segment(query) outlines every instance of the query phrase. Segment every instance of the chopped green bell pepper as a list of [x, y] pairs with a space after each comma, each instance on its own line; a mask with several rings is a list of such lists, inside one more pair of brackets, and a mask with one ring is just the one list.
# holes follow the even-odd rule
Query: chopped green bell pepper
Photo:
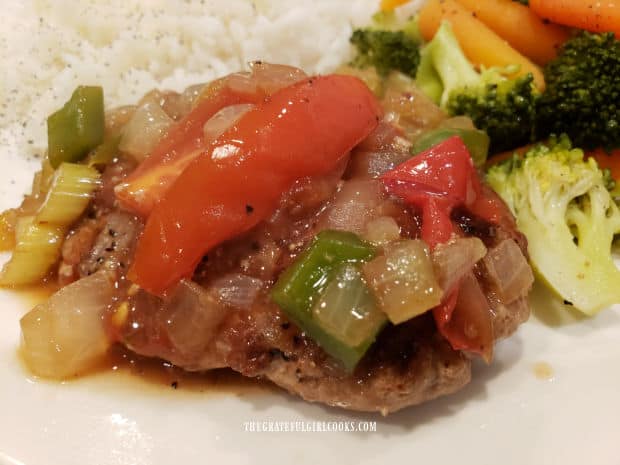
[[[286, 270], [282, 274], [273, 288], [271, 296], [287, 315], [295, 323], [323, 348], [328, 353], [342, 362], [346, 370], [352, 370], [373, 342], [376, 335], [385, 322], [385, 318], [377, 318], [363, 341], [354, 347], [341, 340], [348, 338], [336, 335], [334, 329], [328, 330], [313, 313], [313, 306], [318, 303], [321, 297], [334, 278], [338, 279], [338, 266], [344, 263], [353, 263], [371, 260], [375, 254], [374, 247], [362, 241], [354, 233], [330, 230], [319, 233], [308, 249]], [[359, 286], [349, 286], [353, 290], [359, 293]], [[342, 310], [349, 313], [351, 309], [344, 306]]]
[[104, 132], [104, 115], [103, 92], [102, 88], [97, 86], [79, 86], [73, 93], [69, 101], [59, 110], [48, 117], [47, 121], [48, 143], [48, 157], [52, 167], [56, 168], [63, 162], [78, 162], [93, 148], [102, 143]]
[[411, 151], [414, 155], [422, 152], [455, 135], [461, 137], [471, 155], [474, 164], [479, 167], [485, 164], [488, 154], [490, 139], [486, 132], [476, 129], [448, 128], [439, 128], [422, 135], [414, 144]]

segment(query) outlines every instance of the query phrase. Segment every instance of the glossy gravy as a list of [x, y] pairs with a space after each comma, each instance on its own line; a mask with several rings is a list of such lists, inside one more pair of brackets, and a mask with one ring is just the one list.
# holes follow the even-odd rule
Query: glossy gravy
[[[88, 382], [89, 378], [96, 378], [112, 385], [143, 391], [145, 387], [156, 389], [159, 393], [164, 392], [179, 393], [220, 393], [237, 395], [256, 394], [274, 392], [277, 388], [267, 380], [256, 378], [248, 378], [228, 368], [212, 370], [205, 372], [189, 372], [175, 366], [164, 360], [137, 355], [118, 343], [109, 350], [107, 358], [88, 372], [74, 379], [64, 380], [58, 383]], [[55, 283], [47, 282], [42, 284], [19, 289], [14, 291], [24, 304], [24, 308], [31, 308], [43, 302], [53, 294], [60, 287]], [[30, 373], [19, 349], [18, 355], [24, 371]], [[41, 379], [40, 382], [55, 382]]]

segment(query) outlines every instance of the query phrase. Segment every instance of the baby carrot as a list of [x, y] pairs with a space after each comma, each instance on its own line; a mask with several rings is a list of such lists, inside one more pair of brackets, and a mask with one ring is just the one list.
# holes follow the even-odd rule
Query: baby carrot
[[543, 65], [554, 58], [560, 45], [568, 39], [570, 33], [561, 26], [544, 21], [525, 5], [511, 0], [457, 0], [461, 5], [475, 13], [476, 17], [511, 45], [515, 49], [538, 64]]
[[536, 86], [540, 91], [544, 90], [544, 78], [541, 70], [533, 63], [514, 49], [508, 43], [475, 17], [475, 14], [454, 0], [430, 0], [421, 8], [419, 16], [419, 24], [421, 33], [426, 40], [431, 40], [443, 20], [448, 20], [467, 58], [475, 65], [488, 67], [505, 67], [511, 65], [519, 65], [520, 69], [514, 75], [519, 76], [532, 73]]
[[383, 11], [391, 11], [395, 9], [395, 8], [408, 2], [410, 0], [381, 0], [380, 5], [380, 9]]
[[550, 21], [595, 32], [614, 32], [616, 37], [620, 37], [620, 0], [607, 0], [603, 1], [597, 0], [530, 0], [529, 4], [532, 11], [542, 18], [550, 20]]

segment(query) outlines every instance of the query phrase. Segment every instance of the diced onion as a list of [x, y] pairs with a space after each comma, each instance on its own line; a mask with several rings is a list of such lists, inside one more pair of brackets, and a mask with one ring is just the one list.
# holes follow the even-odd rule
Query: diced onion
[[129, 122], [133, 116], [137, 108], [135, 105], [127, 105], [125, 106], [117, 107], [109, 110], [105, 114], [105, 133], [107, 136], [115, 134]]
[[111, 275], [105, 272], [99, 272], [64, 287], [56, 293], [46, 302], [37, 306], [23, 317], [20, 322], [22, 333], [22, 343], [23, 353], [28, 366], [35, 374], [44, 377], [61, 379], [71, 377], [93, 368], [105, 355], [110, 343], [106, 335], [102, 319], [103, 313], [111, 302], [114, 290], [114, 283]]
[[258, 88], [262, 90], [269, 95], [285, 87], [289, 86], [306, 78], [308, 76], [299, 68], [286, 65], [266, 63], [261, 61], [250, 62], [250, 66], [252, 73], [252, 77]]
[[366, 230], [363, 238], [375, 245], [384, 246], [399, 239], [400, 237], [400, 227], [392, 217], [386, 216], [382, 216], [370, 221], [366, 226]]
[[193, 359], [200, 356], [211, 342], [220, 323], [227, 313], [227, 308], [205, 289], [190, 280], [182, 280], [175, 288], [162, 307], [159, 316], [165, 323], [166, 332], [175, 350], [179, 352], [186, 358]]
[[209, 85], [206, 89], [208, 91], [210, 87], [216, 83], [220, 83], [224, 84], [228, 87], [234, 91], [238, 92], [243, 93], [253, 94], [257, 92], [257, 88], [256, 81], [252, 77], [251, 72], [237, 72], [228, 75], [224, 78]]
[[490, 250], [484, 258], [483, 262], [489, 278], [493, 284], [499, 296], [504, 304], [508, 304], [522, 296], [527, 295], [533, 283], [534, 279], [531, 269], [519, 247], [513, 239], [506, 239], [498, 245]]
[[402, 127], [409, 139], [413, 141], [424, 132], [437, 126], [446, 118], [446, 114], [427, 96], [420, 90], [416, 86], [414, 80], [401, 73], [391, 73], [385, 84], [385, 90], [382, 102], [385, 113], [394, 115], [397, 124]]
[[492, 311], [484, 293], [473, 272], [469, 272], [462, 278], [457, 300], [451, 319], [443, 330], [449, 333], [455, 329], [465, 337], [466, 341], [461, 341], [462, 345], [458, 344], [451, 340], [452, 347], [458, 350], [465, 349], [480, 354], [487, 363], [491, 361], [493, 353], [494, 335], [492, 316]]
[[168, 116], [158, 103], [149, 100], [136, 109], [128, 123], [123, 127], [121, 139], [119, 145], [119, 150], [128, 154], [138, 161], [144, 160], [151, 152], [172, 124], [173, 120]]
[[452, 241], [438, 245], [433, 251], [432, 256], [435, 272], [440, 286], [446, 294], [450, 292], [463, 276], [469, 272], [477, 262], [485, 256], [487, 249], [479, 238], [475, 237], [469, 237], [467, 238], [458, 238]]
[[13, 249], [15, 245], [15, 230], [17, 219], [17, 211], [14, 209], [8, 209], [0, 214], [0, 251], [5, 251]]
[[203, 130], [206, 140], [214, 140], [229, 128], [235, 124], [243, 115], [255, 107], [251, 104], [239, 104], [237, 105], [231, 105], [223, 108], [216, 113], [204, 124]]
[[295, 67], [284, 65], [267, 63], [260, 61], [250, 62], [251, 72], [241, 72], [230, 74], [218, 82], [237, 92], [244, 93], [253, 94], [260, 91], [268, 96], [279, 90], [305, 78], [308, 76], [300, 69]]
[[376, 180], [363, 180], [361, 181], [349, 181], [345, 182], [335, 196], [333, 201], [327, 208], [319, 221], [318, 229], [330, 229], [354, 232], [354, 233], [361, 234], [365, 231], [367, 222], [375, 215], [374, 211], [381, 203], [383, 199], [383, 192], [381, 183]]
[[190, 112], [196, 100], [205, 88], [205, 84], [195, 84], [186, 88], [175, 102], [174, 107], [171, 105], [164, 105], [164, 110], [175, 119], [180, 119]]
[[348, 65], [343, 65], [336, 69], [334, 73], [355, 76], [364, 82], [375, 95], [380, 96], [383, 90], [383, 80], [374, 67], [360, 68]]
[[376, 178], [389, 171], [399, 164], [411, 158], [411, 142], [404, 138], [404, 133], [390, 122], [385, 116], [379, 123], [376, 129], [364, 140], [356, 147], [351, 158], [347, 171], [351, 178]]
[[385, 316], [378, 308], [372, 295], [363, 279], [360, 271], [354, 264], [345, 264], [337, 270], [321, 296], [315, 304], [312, 310], [315, 319], [323, 329], [350, 347], [357, 347], [375, 336], [378, 330], [385, 321]]
[[209, 290], [215, 293], [218, 297], [221, 303], [229, 306], [247, 310], [251, 308], [254, 301], [263, 285], [261, 280], [239, 273], [232, 273], [221, 277], [213, 281], [209, 285]]
[[390, 245], [386, 250], [385, 255], [377, 257], [363, 266], [363, 271], [367, 281], [377, 296], [382, 310], [386, 313], [392, 323], [397, 324], [410, 319], [438, 305], [443, 294], [435, 276], [429, 250], [426, 244], [420, 240], [404, 240]]

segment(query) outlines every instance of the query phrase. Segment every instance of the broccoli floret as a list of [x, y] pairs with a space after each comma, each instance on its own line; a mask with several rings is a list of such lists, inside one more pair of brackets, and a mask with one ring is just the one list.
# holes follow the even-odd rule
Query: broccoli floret
[[364, 68], [371, 66], [375, 67], [378, 73], [383, 76], [387, 75], [391, 70], [396, 70], [412, 77], [416, 74], [420, 59], [420, 42], [411, 34], [403, 30], [394, 30], [371, 28], [355, 29], [349, 41], [357, 48], [357, 54], [352, 62], [353, 66]]
[[563, 45], [556, 59], [552, 60], [544, 69], [546, 88], [537, 105], [537, 132], [540, 139], [550, 134], [567, 133], [576, 146], [588, 149], [599, 147], [612, 149], [620, 147], [620, 41], [615, 38], [613, 33], [604, 33], [600, 34], [581, 32]]
[[458, 88], [474, 88], [479, 84], [481, 77], [465, 56], [448, 22], [443, 22], [433, 38], [421, 51], [421, 60], [416, 77], [416, 84], [431, 98], [443, 108], [445, 108], [452, 91]]
[[533, 78], [531, 74], [514, 79], [506, 79], [497, 73], [488, 70], [483, 72], [481, 84], [475, 88], [460, 89], [451, 93], [446, 107], [451, 115], [468, 115], [477, 127], [486, 130], [491, 140], [491, 151], [494, 153], [520, 146], [532, 141], [535, 118], [535, 109], [536, 95], [533, 85]]
[[421, 61], [416, 78], [416, 83], [426, 94], [452, 115], [467, 115], [472, 119], [477, 128], [485, 130], [491, 139], [491, 153], [517, 147], [532, 141], [535, 118], [535, 105], [538, 94], [533, 83], [533, 77], [529, 74], [522, 77], [511, 79], [506, 77], [513, 69], [500, 70], [495, 68], [485, 69], [478, 73], [468, 60], [461, 49], [449, 23], [443, 22], [433, 40], [421, 51]]
[[563, 299], [572, 303], [576, 309], [591, 315], [612, 304], [620, 302], [620, 273], [612, 260], [610, 251], [614, 234], [620, 232], [620, 211], [611, 197], [606, 185], [606, 177], [593, 158], [584, 159], [583, 150], [571, 148], [569, 137], [563, 136], [559, 139], [552, 138], [548, 145], [540, 144], [528, 151], [522, 159], [516, 156], [493, 167], [487, 172], [487, 181], [509, 206], [516, 218], [519, 229], [526, 235], [531, 262], [538, 275]]

